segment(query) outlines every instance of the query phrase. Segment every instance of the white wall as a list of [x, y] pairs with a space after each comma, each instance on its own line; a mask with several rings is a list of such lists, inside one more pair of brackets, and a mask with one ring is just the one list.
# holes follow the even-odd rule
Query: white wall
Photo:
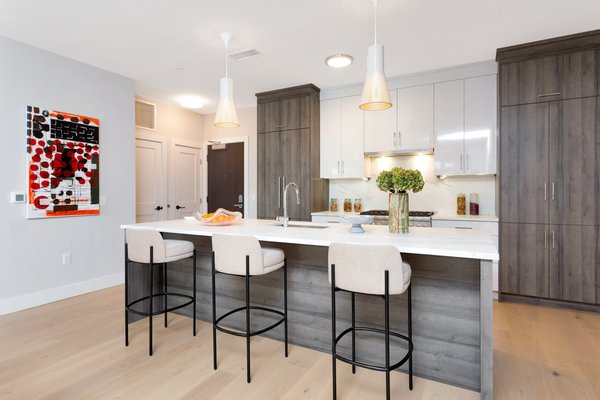
[[204, 115], [204, 140], [221, 140], [227, 138], [248, 137], [249, 141], [249, 199], [248, 218], [256, 218], [257, 214], [257, 142], [257, 107], [249, 107], [245, 108], [237, 109], [238, 118], [240, 125], [238, 128], [218, 128], [214, 126], [214, 114]]
[[338, 198], [338, 208], [341, 209], [344, 198], [362, 198], [363, 210], [376, 209], [388, 209], [388, 195], [377, 188], [375, 182], [377, 176], [380, 171], [389, 169], [395, 166], [399, 166], [404, 168], [417, 169], [422, 172], [425, 182], [424, 189], [420, 192], [409, 195], [410, 210], [433, 211], [442, 214], [456, 214], [456, 197], [458, 193], [466, 193], [468, 202], [469, 193], [479, 193], [480, 215], [496, 215], [495, 176], [483, 176], [453, 177], [442, 180], [434, 176], [434, 155], [429, 155], [373, 158], [371, 162], [371, 171], [372, 177], [369, 181], [355, 180], [330, 180], [330, 198]]
[[136, 99], [147, 102], [152, 103], [156, 105], [156, 126], [155, 130], [150, 130], [136, 127], [136, 132], [142, 132], [146, 134], [154, 134], [170, 138], [174, 138], [201, 143], [203, 137], [204, 115], [165, 103], [160, 102], [152, 99], [136, 96]]
[[[135, 221], [134, 99], [134, 82], [130, 79], [4, 38], [0, 37], [0, 119], [2, 123], [2, 147], [0, 189], [0, 252], [2, 259], [0, 266], [0, 314], [18, 310], [117, 284], [122, 281], [123, 267], [123, 237], [118, 225]], [[25, 140], [25, 109], [27, 105], [41, 106], [99, 118], [100, 122], [100, 195], [107, 198], [99, 216], [29, 220], [25, 219], [25, 204], [10, 204], [9, 195], [11, 191], [27, 192]], [[62, 265], [62, 255], [65, 251], [72, 253], [72, 264]]]

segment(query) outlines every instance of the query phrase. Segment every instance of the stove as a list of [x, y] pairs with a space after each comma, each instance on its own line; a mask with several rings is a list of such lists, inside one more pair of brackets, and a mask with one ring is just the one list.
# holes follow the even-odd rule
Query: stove
[[[432, 227], [431, 217], [435, 212], [429, 211], [409, 211], [409, 226], [416, 227]], [[388, 225], [388, 210], [368, 210], [361, 212], [361, 215], [370, 215], [374, 216], [373, 225]]]

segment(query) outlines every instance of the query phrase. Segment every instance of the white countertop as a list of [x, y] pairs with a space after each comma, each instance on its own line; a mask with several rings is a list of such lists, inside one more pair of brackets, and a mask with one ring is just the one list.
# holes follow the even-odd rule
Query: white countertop
[[446, 214], [439, 214], [437, 213], [432, 216], [432, 220], [439, 220], [462, 221], [487, 222], [498, 222], [499, 220], [497, 216], [493, 215], [468, 215]]
[[346, 215], [358, 215], [361, 213], [355, 212], [334, 211], [322, 211], [318, 212], [312, 212], [311, 215], [314, 216], [319, 216], [336, 217], [340, 217]]
[[[328, 246], [334, 242], [357, 244], [370, 244], [393, 245], [402, 253], [429, 255], [488, 260], [495, 261], [499, 259], [499, 255], [490, 233], [478, 230], [461, 230], [442, 228], [423, 228], [411, 227], [409, 234], [389, 234], [387, 226], [363, 225], [366, 233], [349, 233], [350, 224], [330, 224], [292, 221], [290, 223], [301, 227], [289, 227], [285, 229], [272, 220], [243, 219], [238, 225], [224, 226], [207, 226], [194, 221], [180, 219], [176, 220], [121, 225], [122, 230], [133, 226], [154, 229], [160, 232], [202, 236], [210, 236], [214, 233], [239, 234], [251, 235], [262, 241], [320, 246]], [[301, 226], [321, 226], [326, 228], [320, 229], [310, 228]]]

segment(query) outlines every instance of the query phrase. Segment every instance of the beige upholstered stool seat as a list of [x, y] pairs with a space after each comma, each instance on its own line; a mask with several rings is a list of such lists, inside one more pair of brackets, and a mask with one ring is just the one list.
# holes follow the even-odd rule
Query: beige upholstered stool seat
[[165, 262], [171, 262], [190, 257], [193, 255], [194, 248], [194, 244], [190, 241], [178, 240], [164, 239], [165, 255]]
[[409, 263], [403, 262], [399, 251], [392, 246], [343, 244], [339, 243], [332, 243], [329, 248], [329, 280], [331, 284], [331, 263], [336, 265], [336, 287], [349, 291], [360, 293], [383, 295], [385, 291], [383, 278], [385, 269], [389, 271], [389, 295], [402, 294], [407, 290], [411, 281], [411, 269]]
[[246, 256], [249, 256], [250, 266], [250, 276], [263, 275], [272, 272], [284, 266], [285, 255], [283, 250], [276, 248], [262, 247], [257, 239], [253, 236], [241, 235], [213, 234], [212, 238], [213, 250], [215, 254], [215, 268], [219, 272], [237, 275], [246, 275]]

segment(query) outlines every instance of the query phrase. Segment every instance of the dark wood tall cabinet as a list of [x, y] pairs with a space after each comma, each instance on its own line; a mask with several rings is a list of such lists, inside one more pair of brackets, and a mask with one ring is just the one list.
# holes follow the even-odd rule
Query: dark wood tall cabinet
[[258, 218], [273, 219], [283, 214], [283, 190], [286, 184], [294, 182], [299, 186], [300, 205], [298, 205], [293, 191], [288, 193], [288, 212], [291, 219], [310, 221], [312, 212], [326, 210], [328, 206], [328, 181], [320, 178], [319, 91], [316, 86], [310, 84], [257, 94], [258, 167]]
[[600, 30], [501, 49], [496, 52], [499, 64], [500, 144], [499, 148], [500, 274], [500, 296], [524, 296], [575, 303], [600, 304], [600, 96]]

